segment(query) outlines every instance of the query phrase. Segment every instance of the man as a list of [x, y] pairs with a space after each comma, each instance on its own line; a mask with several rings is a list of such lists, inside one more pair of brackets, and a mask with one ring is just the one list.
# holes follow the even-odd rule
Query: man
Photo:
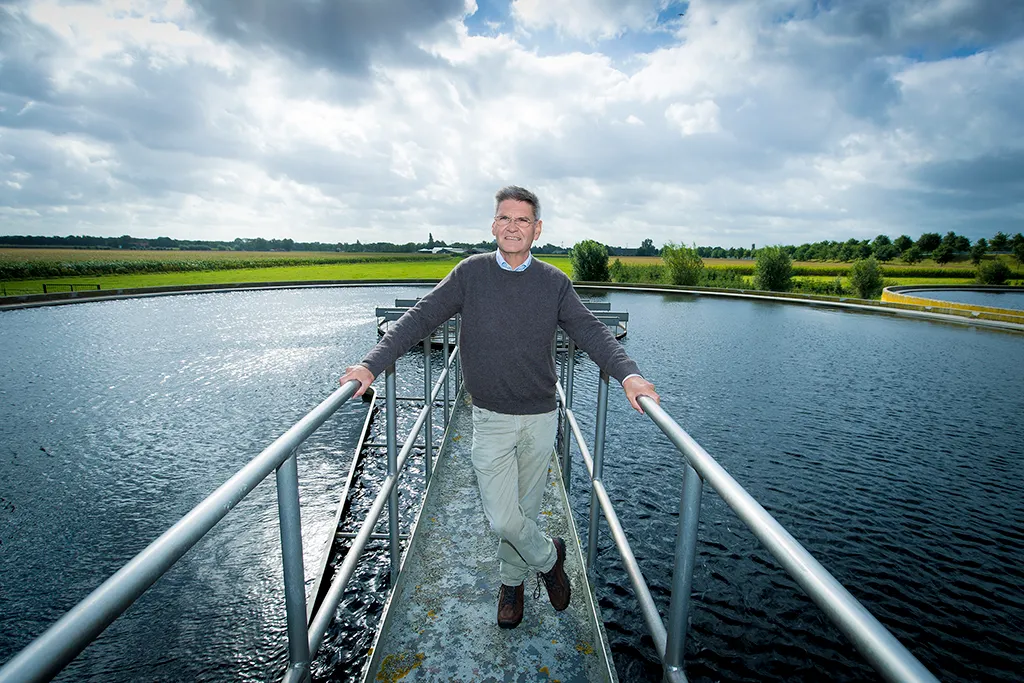
[[501, 583], [498, 605], [498, 626], [512, 629], [522, 621], [524, 580], [534, 572], [545, 583], [552, 606], [560, 612], [568, 606], [572, 587], [564, 570], [565, 544], [561, 538], [551, 539], [540, 530], [537, 523], [557, 428], [555, 364], [551, 352], [551, 342], [559, 326], [610, 375], [621, 382], [630, 403], [642, 413], [636, 398], [644, 394], [659, 402], [654, 386], [642, 378], [637, 367], [605, 325], [582, 304], [565, 274], [549, 264], [533, 259], [529, 248], [541, 236], [540, 204], [533, 192], [511, 185], [496, 193], [496, 214], [491, 228], [498, 245], [497, 252], [472, 256], [460, 262], [444, 280], [399, 319], [359, 365], [348, 367], [340, 383], [357, 380], [361, 385], [356, 395], [362, 394], [376, 376], [455, 313], [463, 314], [459, 342], [465, 387], [472, 398], [473, 435], [472, 460], [486, 517], [501, 539], [498, 551]]

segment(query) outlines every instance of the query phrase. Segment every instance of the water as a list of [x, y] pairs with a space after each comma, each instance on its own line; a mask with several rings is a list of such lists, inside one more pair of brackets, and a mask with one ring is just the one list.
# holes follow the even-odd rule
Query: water
[[995, 292], [975, 291], [962, 291], [943, 289], [945, 290], [915, 290], [912, 294], [916, 296], [943, 301], [993, 307], [1017, 310], [1024, 310], [1024, 291], [1014, 292], [1000, 291]]
[[[662, 392], [664, 407], [931, 670], [947, 681], [1011, 681], [1023, 665], [1024, 496], [1017, 478], [1024, 449], [1024, 337], [1005, 333], [763, 302], [614, 292], [608, 295], [614, 309], [631, 313], [626, 348]], [[209, 293], [0, 313], [0, 662], [6, 660], [334, 389], [340, 369], [358, 359], [376, 339], [372, 307], [423, 293], [422, 287]], [[61, 680], [276, 680], [285, 662], [283, 601], [274, 486], [262, 485], [62, 674]], [[874, 675], [712, 491], [704, 494], [687, 659], [689, 680], [871, 680]], [[605, 481], [660, 607], [667, 608], [681, 459], [652, 423], [634, 414], [616, 389], [610, 406]], [[303, 448], [299, 463], [306, 566], [314, 567], [333, 516], [364, 407], [348, 404]], [[602, 534], [596, 585], [622, 681], [658, 679], [655, 656], [606, 533]], [[592, 434], [597, 371], [587, 362], [576, 386], [576, 407], [586, 434]], [[340, 638], [361, 645], [375, 616], [373, 603], [347, 596], [354, 609]], [[582, 466], [577, 459], [573, 494], [579, 527], [586, 529]], [[421, 392], [411, 357], [398, 374]], [[360, 580], [373, 586], [380, 574], [371, 566]], [[319, 671], [352, 671], [320, 664]]]

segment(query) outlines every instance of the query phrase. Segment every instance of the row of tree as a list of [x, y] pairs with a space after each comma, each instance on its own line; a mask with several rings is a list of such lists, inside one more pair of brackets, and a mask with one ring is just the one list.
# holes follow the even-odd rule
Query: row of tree
[[[781, 246], [763, 247], [756, 252], [752, 283], [748, 284], [739, 272], [728, 269], [707, 268], [698, 248], [668, 243], [660, 251], [662, 265], [644, 264], [626, 265], [617, 259], [609, 266], [609, 254], [604, 245], [592, 240], [585, 240], [574, 245], [570, 253], [574, 280], [582, 281], [603, 282], [614, 280], [620, 282], [653, 282], [666, 281], [675, 285], [735, 288], [750, 288], [769, 291], [788, 291], [794, 288], [793, 261], [789, 248]], [[846, 274], [849, 286], [856, 295], [865, 298], [877, 298], [884, 287], [881, 263], [872, 253], [862, 258], [855, 259]], [[1004, 284], [1011, 276], [1010, 268], [1002, 258], [992, 258], [982, 262], [976, 267], [975, 278], [981, 284]], [[802, 290], [809, 286], [812, 293], [845, 294], [842, 279], [837, 276], [833, 282], [822, 285], [812, 280], [800, 283]], [[1018, 263], [1024, 261], [1023, 253], [1017, 256]]]
[[[924, 233], [916, 241], [907, 235], [901, 235], [894, 240], [885, 235], [878, 235], [872, 240], [823, 241], [803, 244], [798, 246], [786, 245], [781, 246], [792, 259], [798, 261], [828, 261], [851, 262], [874, 256], [880, 263], [899, 259], [907, 263], [917, 263], [928, 257], [941, 264], [948, 263], [962, 254], [968, 254], [976, 266], [987, 253], [1024, 253], [1024, 235], [1018, 232], [1011, 237], [1002, 232], [997, 232], [991, 239], [981, 238], [972, 243], [970, 239], [951, 231], [944, 236], [934, 233]], [[696, 247], [700, 256], [704, 258], [756, 258], [758, 250], [752, 246], [750, 250], [740, 248]]]
[[[436, 241], [430, 233], [425, 243], [411, 242], [399, 244], [387, 242], [297, 242], [291, 239], [239, 238], [229, 241], [197, 240], [179, 240], [164, 236], [155, 238], [73, 236], [60, 237], [26, 236], [0, 236], [0, 244], [12, 246], [37, 246], [112, 249], [220, 250], [243, 251], [310, 251], [362, 253], [409, 253], [436, 247], [453, 247], [467, 250], [495, 248], [493, 240], [474, 243]], [[872, 240], [823, 241], [796, 246], [786, 245], [781, 247], [795, 261], [830, 261], [851, 262], [872, 256], [882, 263], [896, 259], [915, 264], [928, 256], [942, 265], [966, 253], [977, 266], [985, 254], [1011, 252], [1024, 262], [1024, 236], [1019, 232], [1011, 237], [999, 231], [989, 240], [981, 238], [972, 243], [970, 239], [951, 231], [944, 236], [934, 233], [924, 233], [916, 241], [904, 234], [893, 240], [885, 235], [879, 235]], [[694, 247], [701, 258], [752, 259], [759, 253], [754, 244], [750, 248]], [[610, 256], [636, 255], [641, 256], [659, 256], [663, 250], [656, 247], [651, 239], [646, 238], [636, 250], [604, 245]], [[542, 246], [535, 246], [533, 252], [541, 254], [565, 254], [569, 249], [548, 243]]]

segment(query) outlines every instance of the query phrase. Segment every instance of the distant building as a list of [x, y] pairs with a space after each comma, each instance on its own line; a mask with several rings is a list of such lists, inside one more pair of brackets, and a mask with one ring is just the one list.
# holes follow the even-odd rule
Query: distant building
[[450, 247], [434, 247], [432, 248], [424, 248], [417, 251], [421, 253], [444, 254], [460, 255], [466, 253], [465, 249]]

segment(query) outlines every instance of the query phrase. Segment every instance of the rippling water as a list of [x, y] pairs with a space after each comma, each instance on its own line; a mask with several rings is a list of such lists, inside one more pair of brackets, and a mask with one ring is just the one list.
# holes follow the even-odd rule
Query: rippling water
[[[627, 348], [658, 386], [665, 408], [941, 680], [1016, 681], [1023, 662], [1024, 497], [1019, 480], [1024, 445], [1024, 337], [1003, 333], [773, 303], [611, 292], [613, 308], [631, 313]], [[357, 359], [376, 339], [372, 307], [423, 292], [421, 287], [240, 292], [153, 298], [0, 313], [0, 661], [5, 661], [333, 390], [340, 368]], [[65, 680], [274, 680], [286, 661], [275, 487], [264, 483], [66, 670]], [[689, 680], [862, 680], [876, 677], [712, 491], [705, 490], [686, 658]], [[667, 607], [682, 457], [650, 422], [632, 413], [616, 389], [610, 406], [605, 480], [660, 606]], [[365, 408], [346, 404], [301, 450], [299, 465], [307, 568], [316, 566]], [[622, 681], [658, 679], [655, 656], [607, 534], [602, 534], [596, 585]], [[318, 670], [342, 677], [355, 669], [337, 660], [347, 642], [364, 648], [378, 603], [351, 595], [352, 607]], [[575, 389], [577, 414], [591, 435], [597, 371], [587, 362]], [[581, 530], [586, 530], [582, 467], [577, 460], [573, 495]], [[379, 584], [382, 568], [371, 564], [359, 578], [366, 585]], [[411, 357], [398, 372], [422, 391]]]

